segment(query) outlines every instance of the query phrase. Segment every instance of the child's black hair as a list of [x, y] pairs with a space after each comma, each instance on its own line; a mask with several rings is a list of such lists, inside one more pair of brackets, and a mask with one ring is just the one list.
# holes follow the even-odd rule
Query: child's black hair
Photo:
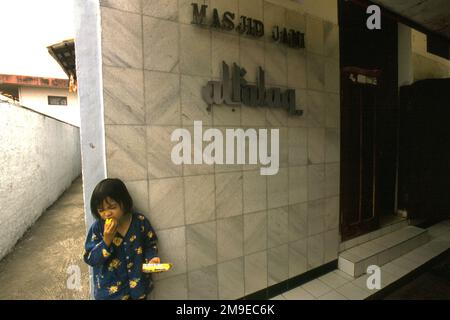
[[90, 203], [91, 212], [95, 219], [100, 220], [101, 218], [99, 214], [98, 209], [102, 207], [104, 200], [109, 197], [121, 205], [125, 214], [130, 213], [133, 207], [133, 201], [124, 183], [120, 179], [108, 178], [99, 182], [94, 189], [91, 196]]

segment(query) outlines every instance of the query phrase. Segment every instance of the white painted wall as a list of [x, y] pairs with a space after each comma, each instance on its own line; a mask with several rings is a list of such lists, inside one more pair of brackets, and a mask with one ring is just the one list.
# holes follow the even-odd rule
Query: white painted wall
[[90, 198], [93, 190], [98, 182], [107, 177], [106, 166], [105, 141], [103, 97], [103, 82], [102, 75], [100, 21], [100, 3], [96, 0], [74, 0], [75, 23], [76, 61], [81, 124], [80, 129], [83, 178], [83, 191], [85, 208], [86, 228], [90, 227], [94, 220], [90, 211]]
[[74, 179], [80, 175], [81, 170], [79, 134], [79, 128], [16, 105], [0, 101], [0, 244], [0, 260], [9, 252], [24, 233], [55, 200], [69, 187]]
[[412, 52], [411, 28], [403, 24], [398, 23], [398, 86], [400, 87], [406, 85], [412, 84], [413, 80]]
[[[27, 87], [19, 87], [19, 98], [20, 104], [27, 107], [60, 120], [64, 121], [79, 127], [80, 123], [80, 112], [77, 93], [71, 93], [66, 89], [49, 88]], [[48, 96], [62, 96], [67, 97], [68, 106], [56, 105], [48, 105]]]
[[412, 37], [412, 57], [413, 73], [414, 81], [426, 79], [431, 79], [446, 78], [450, 77], [450, 60], [449, 60], [427, 52], [427, 38], [425, 34], [413, 29], [412, 29], [411, 33]]
[[[80, 132], [82, 160], [83, 180], [83, 192], [86, 227], [87, 230], [91, 226], [94, 220], [90, 211], [90, 196], [97, 183], [107, 177], [106, 166], [104, 119], [103, 92], [101, 40], [100, 13], [100, 5], [98, 0], [74, 0], [74, 19], [76, 49], [76, 61], [81, 124], [80, 125]], [[91, 295], [93, 295], [93, 282], [92, 268], [89, 268], [90, 275]]]
[[399, 86], [412, 84], [413, 82], [425, 79], [433, 79], [450, 77], [450, 60], [438, 56], [431, 53], [427, 52], [427, 38], [425, 34], [400, 23], [398, 25], [398, 78]]

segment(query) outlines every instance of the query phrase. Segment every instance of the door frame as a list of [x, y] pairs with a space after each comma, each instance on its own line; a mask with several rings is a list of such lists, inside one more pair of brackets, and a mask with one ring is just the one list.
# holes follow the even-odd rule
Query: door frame
[[[379, 227], [379, 216], [376, 209], [377, 175], [377, 156], [376, 121], [377, 111], [374, 107], [373, 132], [372, 138], [373, 140], [372, 146], [373, 164], [370, 172], [363, 173], [362, 157], [362, 153], [359, 154], [359, 173], [358, 216], [357, 223], [352, 224], [345, 220], [348, 201], [346, 197], [350, 198], [347, 191], [348, 176], [344, 175], [349, 173], [346, 167], [349, 164], [341, 159], [340, 191], [340, 228], [341, 236], [343, 241], [362, 235], [375, 230]], [[382, 87], [382, 74], [381, 70], [375, 69], [365, 69], [351, 66], [342, 68], [341, 73], [341, 82], [342, 86], [341, 93], [341, 106], [345, 106], [345, 102], [344, 90], [348, 84], [349, 79], [361, 86], [374, 84], [366, 83], [374, 81], [377, 88]], [[362, 217], [363, 212], [362, 207], [362, 178], [369, 176], [372, 184], [372, 204], [371, 211], [372, 215], [370, 219], [364, 220]], [[341, 130], [346, 130], [346, 126], [351, 124], [346, 124], [347, 113], [355, 111], [345, 107], [341, 107]], [[341, 155], [347, 147], [345, 140], [341, 140]], [[362, 150], [362, 130], [360, 129], [359, 133], [360, 141], [359, 150]], [[373, 104], [375, 108], [378, 100], [376, 96]], [[361, 118], [358, 124], [362, 125], [363, 122]]]
[[[341, 240], [345, 241], [370, 231], [360, 231], [350, 236], [345, 236], [342, 231], [342, 221], [343, 217], [342, 202], [350, 187], [345, 187], [342, 167], [346, 157], [342, 145], [346, 136], [346, 129], [343, 125], [343, 102], [346, 92], [343, 84], [342, 73], [345, 70], [361, 71], [369, 76], [375, 75], [380, 72], [378, 85], [381, 90], [377, 104], [376, 121], [377, 119], [376, 137], [373, 143], [377, 143], [377, 149], [373, 159], [377, 170], [375, 174], [375, 199], [374, 204], [376, 213], [380, 216], [395, 214], [396, 208], [396, 193], [397, 189], [396, 178], [398, 167], [398, 104], [398, 27], [396, 19], [381, 10], [382, 30], [369, 30], [366, 25], [367, 15], [366, 11], [367, 5], [363, 4], [358, 0], [338, 0], [341, 84], [341, 161], [340, 190], [340, 226]], [[356, 153], [352, 159], [345, 160], [355, 162]], [[352, 175], [347, 181], [352, 183]], [[357, 215], [353, 215], [350, 220], [354, 219]], [[366, 91], [369, 95], [373, 93]], [[355, 212], [356, 208], [351, 209]]]

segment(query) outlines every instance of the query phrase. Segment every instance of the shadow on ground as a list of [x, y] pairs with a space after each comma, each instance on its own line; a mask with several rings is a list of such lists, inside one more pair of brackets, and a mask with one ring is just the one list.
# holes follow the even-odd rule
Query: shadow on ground
[[444, 258], [440, 260], [411, 281], [402, 286], [384, 297], [385, 300], [450, 300], [450, 254], [446, 254]]

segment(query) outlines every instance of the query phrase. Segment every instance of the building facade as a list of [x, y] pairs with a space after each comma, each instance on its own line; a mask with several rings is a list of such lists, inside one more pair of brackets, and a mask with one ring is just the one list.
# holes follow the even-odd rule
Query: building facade
[[0, 77], [0, 92], [21, 105], [38, 112], [79, 127], [80, 123], [79, 116], [80, 110], [78, 100], [77, 92], [69, 92], [69, 80], [65, 79], [14, 75], [8, 75], [2, 74]]
[[[130, 190], [137, 209], [148, 217], [158, 234], [161, 260], [174, 263], [173, 271], [155, 276], [154, 299], [234, 299], [251, 296], [268, 297], [272, 289], [278, 292], [290, 287], [293, 279], [324, 267], [336, 267], [342, 238], [340, 233], [341, 105], [341, 89], [340, 44], [337, 1], [221, 0], [106, 1], [80, 1], [77, 5], [79, 24], [76, 41], [78, 82], [81, 108], [81, 137], [83, 160], [84, 192], [87, 226], [93, 223], [88, 204], [91, 192], [98, 181], [106, 177], [121, 178]], [[225, 135], [226, 129], [279, 129], [279, 169], [274, 175], [261, 175], [261, 164], [175, 164], [172, 157], [175, 141], [171, 140], [172, 132], [181, 128], [195, 136], [194, 121], [201, 121], [203, 130], [216, 129]], [[209, 106], [204, 88], [211, 82], [222, 83], [221, 95], [225, 93], [223, 61], [231, 68], [235, 63], [248, 85], [258, 86], [264, 73], [265, 87], [295, 91], [294, 110], [301, 110], [303, 114], [291, 114], [285, 108], [251, 106], [241, 100], [232, 105], [222, 96]], [[407, 27], [398, 39], [402, 44], [402, 56], [409, 61], [402, 64], [402, 84], [409, 84], [426, 73], [422, 55], [414, 48], [421, 35]], [[445, 77], [449, 75], [449, 61], [429, 62]], [[208, 145], [201, 142], [192, 148], [192, 159]]]

